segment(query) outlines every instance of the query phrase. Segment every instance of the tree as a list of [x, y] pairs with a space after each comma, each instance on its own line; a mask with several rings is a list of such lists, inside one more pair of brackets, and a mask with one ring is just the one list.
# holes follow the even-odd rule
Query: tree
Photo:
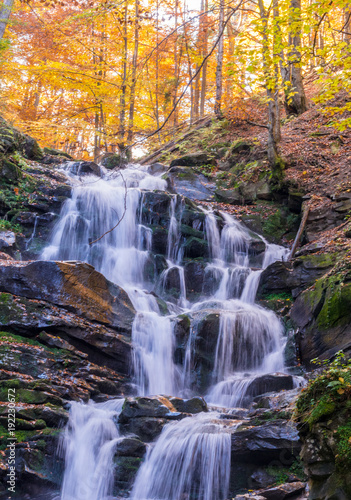
[[15, 0], [2, 0], [2, 1], [0, 5], [0, 40], [3, 38], [11, 13], [13, 7], [14, 1]]

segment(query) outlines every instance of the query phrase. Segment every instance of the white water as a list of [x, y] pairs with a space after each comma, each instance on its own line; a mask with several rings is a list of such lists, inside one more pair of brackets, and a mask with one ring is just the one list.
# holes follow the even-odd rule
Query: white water
[[116, 424], [114, 420], [118, 415], [122, 407], [124, 400], [111, 400], [105, 403], [95, 404], [91, 403], [87, 405], [74, 402], [71, 406], [69, 423], [64, 431], [61, 447], [65, 457], [66, 468], [61, 493], [61, 500], [107, 500], [112, 492], [114, 475], [113, 470], [113, 456], [121, 438]]
[[196, 416], [186, 418], [178, 422], [173, 422], [167, 425], [153, 448], [149, 449], [145, 460], [138, 473], [134, 487], [131, 494], [131, 500], [175, 500], [197, 498], [204, 500], [223, 500], [227, 498], [229, 484], [230, 466], [231, 437], [224, 421], [218, 420], [218, 415], [214, 413], [202, 413]]
[[[213, 404], [230, 407], [241, 404], [251, 383], [257, 376], [284, 370], [283, 353], [284, 345], [282, 325], [273, 312], [265, 310], [254, 303], [261, 272], [267, 265], [286, 256], [287, 249], [263, 241], [266, 247], [260, 269], [250, 269], [250, 244], [254, 236], [232, 216], [222, 213], [218, 216], [210, 212], [206, 214], [205, 227], [210, 256], [205, 272], [212, 285], [212, 296], [203, 296], [194, 304], [187, 299], [182, 247], [181, 222], [185, 204], [181, 197], [173, 195], [169, 209], [170, 218], [166, 256], [167, 268], [156, 280], [146, 276], [145, 269], [151, 263], [152, 231], [143, 222], [142, 211], [146, 190], [164, 190], [167, 184], [160, 177], [150, 176], [145, 168], [126, 168], [122, 174], [105, 180], [89, 175], [80, 180], [70, 173], [74, 187], [72, 198], [65, 203], [50, 245], [44, 251], [42, 258], [53, 260], [79, 260], [88, 262], [108, 278], [126, 290], [137, 312], [132, 329], [134, 379], [139, 395], [161, 394], [190, 396], [193, 392], [192, 379], [194, 342], [200, 320], [210, 311], [219, 315], [219, 327], [211, 386], [206, 399]], [[150, 499], [167, 500], [189, 498], [221, 500], [226, 498], [229, 480], [230, 454], [230, 435], [224, 424], [214, 421], [215, 415], [202, 414], [167, 425], [139, 471], [132, 496], [135, 500]], [[113, 480], [111, 463], [120, 436], [113, 419], [117, 410], [99, 405], [74, 405], [71, 410], [70, 423], [66, 430], [66, 469], [61, 500], [106, 500], [110, 494]], [[183, 366], [176, 365], [174, 359], [174, 316], [187, 313], [192, 321]], [[179, 298], [168, 303], [169, 315], [163, 316], [153, 291], [166, 297], [165, 283], [170, 272], [179, 275]], [[119, 226], [95, 243], [89, 244], [114, 227], [119, 220]]]

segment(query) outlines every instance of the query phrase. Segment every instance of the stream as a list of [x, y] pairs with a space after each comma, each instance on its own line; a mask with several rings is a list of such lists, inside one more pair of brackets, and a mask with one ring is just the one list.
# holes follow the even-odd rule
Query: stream
[[[145, 221], [145, 194], [154, 191], [166, 191], [167, 183], [159, 175], [150, 175], [147, 167], [129, 166], [121, 172], [106, 173], [102, 179], [92, 175], [82, 177], [71, 172], [69, 163], [66, 172], [73, 187], [72, 198], [66, 201], [50, 242], [41, 255], [43, 260], [83, 261], [91, 264], [108, 279], [123, 288], [128, 294], [136, 311], [132, 332], [132, 371], [135, 393], [141, 396], [164, 395], [185, 398], [201, 395], [213, 407], [212, 411], [168, 423], [155, 443], [148, 447], [145, 459], [137, 475], [130, 497], [135, 500], [184, 500], [188, 499], [221, 500], [228, 498], [230, 467], [230, 437], [233, 427], [220, 418], [216, 407], [228, 408], [248, 406], [253, 399], [251, 390], [253, 382], [264, 375], [284, 372], [284, 328], [276, 314], [254, 303], [259, 280], [263, 269], [275, 261], [286, 258], [288, 249], [271, 244], [250, 231], [235, 218], [225, 213], [214, 213], [204, 207], [204, 229], [210, 255], [204, 271], [213, 288], [211, 294], [201, 294], [191, 301], [187, 295], [187, 286], [184, 268], [184, 239], [181, 232], [182, 219], [186, 209], [183, 196], [171, 195], [167, 241], [166, 266], [155, 279], [146, 273], [153, 245], [152, 221]], [[113, 457], [121, 438], [117, 418], [122, 409], [124, 399], [113, 399], [103, 403], [72, 403], [70, 417], [60, 444], [66, 466], [60, 500], [105, 500], [113, 498]], [[209, 386], [203, 394], [198, 394], [192, 375], [194, 368], [194, 344], [200, 317], [209, 311], [219, 317], [219, 328], [215, 351], [214, 366]], [[191, 331], [181, 361], [175, 357], [175, 326], [180, 315], [188, 315]], [[266, 245], [260, 264], [251, 264], [250, 247], [253, 237]], [[166, 286], [171, 276], [177, 275], [179, 294], [170, 299]], [[91, 243], [115, 226], [119, 219], [119, 225], [97, 242]], [[159, 296], [167, 306], [167, 313], [161, 308]]]

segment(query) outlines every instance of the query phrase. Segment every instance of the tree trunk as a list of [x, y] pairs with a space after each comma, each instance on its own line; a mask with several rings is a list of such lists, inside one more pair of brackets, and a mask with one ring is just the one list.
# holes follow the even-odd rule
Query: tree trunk
[[[281, 138], [280, 127], [280, 114], [278, 100], [278, 88], [277, 84], [278, 72], [278, 68], [275, 62], [272, 69], [270, 66], [270, 62], [271, 58], [270, 53], [268, 31], [268, 14], [265, 8], [262, 0], [258, 0], [260, 15], [262, 22], [262, 59], [265, 78], [265, 83], [268, 100], [268, 134], [267, 153], [269, 162], [272, 168], [274, 168], [279, 157], [278, 152], [278, 144]], [[277, 15], [277, 9], [276, 7], [274, 15]], [[273, 45], [273, 54], [275, 48]]]
[[301, 66], [301, 54], [300, 50], [301, 46], [301, 0], [291, 0], [290, 8], [291, 12], [290, 27], [289, 44], [291, 48], [289, 56], [290, 64], [290, 79], [291, 85], [288, 91], [289, 95], [286, 107], [289, 114], [299, 115], [307, 110], [307, 103], [303, 84]]
[[343, 41], [347, 43], [349, 46], [351, 43], [351, 9], [349, 6], [344, 8], [344, 17], [343, 36]]
[[217, 57], [216, 80], [216, 94], [214, 112], [217, 118], [221, 118], [222, 114], [221, 109], [222, 89], [223, 71], [223, 63], [224, 41], [224, 32], [223, 34], [224, 26], [224, 0], [220, 0], [219, 28], [219, 32], [220, 40], [219, 38]]
[[119, 139], [119, 143], [118, 145], [121, 151], [121, 154], [124, 154], [125, 144], [125, 128], [126, 100], [127, 76], [127, 67], [128, 45], [128, 33], [127, 29], [128, 23], [128, 0], [125, 0], [124, 13], [123, 39], [122, 60], [122, 80], [120, 102], [120, 116]]
[[[204, 0], [204, 4], [203, 27], [203, 34], [202, 55], [203, 60], [207, 57], [208, 47], [208, 0]], [[204, 116], [205, 112], [206, 89], [207, 87], [207, 59], [206, 59], [203, 66], [202, 71], [201, 87], [200, 110], [200, 115], [201, 119]]]
[[139, 49], [139, 0], [135, 0], [135, 30], [134, 49], [132, 65], [132, 78], [130, 94], [129, 124], [128, 127], [128, 144], [131, 144], [133, 139], [134, 114], [135, 104], [135, 94], [137, 74], [138, 51]]
[[12, 9], [14, 2], [14, 0], [2, 0], [1, 4], [0, 17], [0, 40], [3, 38], [9, 19]]

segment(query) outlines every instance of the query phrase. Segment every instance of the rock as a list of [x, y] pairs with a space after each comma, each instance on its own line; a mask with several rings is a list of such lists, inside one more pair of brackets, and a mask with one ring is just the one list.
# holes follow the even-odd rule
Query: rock
[[265, 465], [272, 461], [286, 461], [284, 465], [290, 461], [290, 465], [294, 457], [298, 456], [301, 447], [298, 434], [296, 427], [292, 422], [281, 421], [277, 421], [245, 429], [245, 427], [240, 428], [232, 434], [232, 463], [237, 462], [252, 463], [260, 465]]
[[32, 160], [40, 161], [43, 157], [43, 153], [40, 147], [35, 139], [25, 134], [25, 135], [22, 136], [22, 145], [25, 157]]
[[74, 160], [72, 156], [67, 153], [63, 151], [48, 147], [44, 147], [43, 150], [43, 151], [46, 155], [57, 156], [65, 158], [70, 160]]
[[260, 491], [260, 495], [262, 495], [265, 499], [270, 500], [285, 500], [289, 498], [296, 498], [304, 492], [306, 488], [306, 484], [302, 482], [298, 481], [299, 482], [294, 482], [290, 483], [282, 484], [278, 486]]
[[294, 388], [294, 381], [292, 376], [282, 373], [276, 373], [274, 374], [269, 374], [256, 377], [250, 384], [247, 389], [247, 393], [246, 393], [248, 397], [255, 397], [266, 393], [277, 392], [285, 390], [290, 390]]
[[31, 299], [44, 300], [63, 307], [88, 319], [130, 331], [135, 314], [134, 309], [126, 292], [116, 285], [110, 282], [90, 265], [85, 263], [73, 262], [36, 261], [25, 265], [0, 266], [0, 290], [9, 293]]
[[167, 171], [168, 169], [168, 167], [160, 163], [154, 163], [148, 166], [148, 172], [152, 175], [163, 173]]
[[262, 298], [268, 294], [273, 293], [278, 294], [284, 292], [292, 293], [295, 298], [301, 291], [310, 286], [318, 279], [334, 266], [335, 262], [335, 254], [312, 254], [296, 258], [293, 262], [285, 262], [277, 261], [266, 268], [261, 275], [258, 290], [257, 297]]
[[204, 240], [194, 237], [190, 237], [185, 243], [184, 248], [184, 253], [185, 257], [193, 259], [199, 258], [208, 258], [209, 255], [208, 242]]
[[202, 261], [198, 261], [192, 260], [192, 261], [185, 263], [184, 270], [187, 295], [188, 299], [194, 294], [201, 294], [203, 289], [205, 270], [206, 264]]
[[121, 440], [118, 444], [116, 451], [115, 456], [124, 457], [137, 457], [141, 458], [145, 455], [146, 449], [146, 445], [141, 441], [137, 439], [130, 437], [126, 437]]
[[217, 199], [221, 202], [227, 203], [229, 204], [240, 205], [245, 204], [245, 199], [244, 201], [243, 197], [238, 188], [234, 189], [218, 189], [218, 187], [215, 191], [215, 195]]
[[193, 168], [185, 167], [172, 166], [167, 172], [164, 177], [167, 181], [169, 191], [173, 192], [186, 197], [192, 200], [207, 201], [213, 200], [213, 197], [215, 186], [214, 182], [210, 182], [209, 179], [202, 174], [197, 172]]
[[170, 403], [174, 406], [176, 410], [183, 413], [187, 413], [194, 414], [208, 411], [207, 405], [205, 401], [202, 397], [194, 397], [187, 400], [179, 398], [170, 398]]
[[127, 156], [123, 156], [119, 154], [113, 153], [109, 153], [105, 154], [101, 162], [101, 165], [110, 170], [111, 168], [111, 170], [118, 167], [121, 168], [125, 168], [125, 166], [129, 163], [130, 159], [130, 155], [127, 150], [126, 155]]
[[17, 181], [20, 175], [19, 169], [17, 167], [14, 163], [10, 161], [5, 158], [1, 158], [0, 161], [0, 174], [2, 181], [6, 179], [7, 182], [13, 182], [13, 183]]
[[14, 253], [16, 249], [16, 235], [14, 232], [10, 231], [0, 231], [0, 250], [4, 250], [8, 253]]
[[200, 152], [198, 153], [192, 153], [176, 159], [171, 162], [170, 167], [184, 166], [191, 167], [196, 166], [211, 165], [215, 165], [215, 161], [214, 161], [213, 157], [205, 153]]
[[[63, 337], [79, 351], [80, 356], [84, 356], [81, 351], [87, 354], [90, 361], [115, 368], [121, 373], [129, 374], [131, 350], [130, 341], [130, 332], [126, 332], [123, 336], [120, 329], [113, 329], [96, 322], [90, 321], [66, 310], [44, 301], [26, 299], [25, 297], [18, 297], [10, 294], [0, 293], [0, 323], [2, 327], [26, 336], [32, 337], [37, 333], [42, 332], [43, 328], [55, 337]], [[38, 373], [35, 366], [33, 373]]]
[[299, 345], [302, 361], [309, 367], [311, 359], [318, 357], [325, 359], [331, 357], [340, 350], [348, 351], [351, 347], [351, 282], [339, 283], [336, 287], [326, 279], [322, 278], [316, 282], [315, 286], [301, 293], [296, 300], [291, 310], [291, 318], [295, 326], [299, 328]]

